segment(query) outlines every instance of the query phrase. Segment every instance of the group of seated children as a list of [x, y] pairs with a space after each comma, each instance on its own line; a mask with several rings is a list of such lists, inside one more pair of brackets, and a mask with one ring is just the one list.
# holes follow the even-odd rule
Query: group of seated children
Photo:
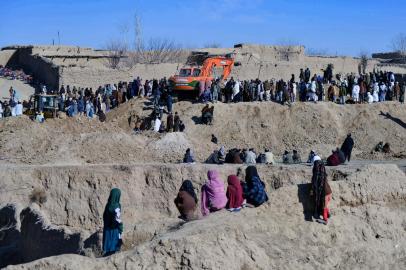
[[274, 157], [272, 153], [269, 149], [265, 149], [264, 153], [260, 153], [258, 157], [253, 148], [248, 149], [244, 149], [232, 148], [226, 153], [225, 147], [221, 146], [220, 150], [215, 150], [207, 159], [204, 163], [213, 164], [221, 164], [225, 163], [232, 164], [275, 164]]
[[297, 150], [293, 150], [291, 154], [289, 151], [285, 151], [283, 155], [282, 160], [284, 164], [298, 164], [302, 162], [301, 159], [301, 158]]
[[[250, 206], [257, 207], [269, 200], [265, 188], [265, 183], [261, 181], [255, 166], [249, 166], [246, 168], [245, 181], [240, 181], [237, 175], [232, 175], [228, 176], [228, 186], [225, 191], [224, 183], [220, 177], [219, 172], [215, 170], [209, 170], [207, 175], [208, 179], [202, 187], [201, 192], [200, 201], [201, 215], [206, 216], [213, 212], [225, 209], [234, 212], [240, 211], [242, 207]], [[180, 218], [188, 221], [198, 219], [200, 215], [197, 211], [198, 199], [191, 181], [186, 179], [182, 184], [177, 197], [174, 202], [180, 213]]]
[[[215, 170], [209, 170], [207, 174], [208, 179], [201, 188], [200, 205], [201, 214], [197, 212], [198, 200], [194, 186], [190, 180], [184, 180], [174, 201], [175, 204], [180, 213], [180, 218], [186, 221], [195, 220], [202, 216], [207, 216], [211, 213], [226, 209], [231, 212], [238, 212], [244, 207], [257, 207], [268, 201], [268, 198], [265, 187], [265, 183], [260, 179], [256, 167], [251, 165], [246, 168], [245, 175], [245, 181], [241, 181], [237, 175], [229, 175], [227, 181], [228, 185], [226, 191], [223, 180], [220, 177], [219, 172]], [[317, 155], [314, 155], [313, 173], [310, 194], [310, 198], [313, 202], [314, 207], [313, 214], [314, 219], [320, 223], [327, 224], [330, 217], [329, 204], [332, 198], [332, 191], [327, 180], [327, 175], [324, 163], [319, 159]]]

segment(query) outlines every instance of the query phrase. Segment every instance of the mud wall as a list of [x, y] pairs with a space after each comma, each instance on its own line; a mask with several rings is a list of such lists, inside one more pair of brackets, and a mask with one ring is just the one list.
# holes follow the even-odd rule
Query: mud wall
[[20, 226], [19, 221], [20, 219], [18, 215], [18, 207], [15, 205], [9, 204], [0, 209], [0, 268], [4, 267], [9, 264], [15, 264], [20, 262], [19, 250], [20, 234], [19, 228]]
[[[0, 267], [4, 267], [10, 264], [17, 264], [29, 262], [40, 258], [63, 254], [79, 254], [83, 251], [84, 243], [81, 233], [76, 232], [72, 232], [68, 229], [50, 224], [46, 217], [40, 211], [38, 205], [34, 204], [26, 208], [21, 211], [15, 204], [10, 204], [0, 209], [0, 225], [7, 229], [1, 232], [0, 237]], [[94, 239], [87, 239], [86, 242], [94, 242]]]
[[93, 89], [106, 84], [116, 84], [120, 81], [131, 81], [138, 77], [138, 76], [144, 80], [159, 79], [164, 77], [168, 78], [176, 73], [177, 69], [182, 65], [171, 63], [164, 63], [160, 64], [152, 64], [148, 65], [144, 64], [138, 64], [130, 69], [119, 69], [97, 68], [85, 67], [87, 68], [75, 67], [68, 67], [60, 68], [60, 79], [58, 83], [66, 85], [74, 85], [78, 87], [92, 87]]
[[400, 59], [405, 57], [406, 56], [401, 54], [403, 53], [397, 52], [390, 52], [388, 53], [376, 53], [372, 54], [372, 58], [384, 59], [389, 60], [396, 59]]
[[0, 65], [5, 66], [6, 66], [16, 51], [17, 50], [10, 49], [6, 49], [8, 50], [1, 50], [0, 53]]
[[59, 84], [59, 70], [58, 66], [54, 65], [49, 59], [43, 57], [36, 54], [32, 55], [32, 48], [29, 47], [25, 48], [20, 48], [16, 51], [8, 62], [8, 66], [14, 69], [23, 69], [27, 73], [33, 75], [35, 80], [41, 83], [45, 83], [49, 88], [54, 89], [58, 88]]
[[22, 262], [27, 262], [35, 260], [39, 258], [47, 257], [62, 254], [77, 254], [80, 250], [81, 237], [80, 233], [71, 233], [64, 229], [53, 226], [46, 221], [39, 211], [30, 208], [26, 208], [20, 213], [21, 225], [21, 234], [19, 246], [21, 253], [21, 258]]
[[[70, 227], [97, 233], [98, 222], [101, 218], [102, 210], [111, 187], [120, 187], [122, 191], [122, 203], [126, 242], [137, 242], [142, 238], [152, 242], [153, 236], [160, 233], [156, 223], [164, 224], [176, 219], [178, 213], [172, 202], [183, 179], [192, 179], [198, 191], [204, 182], [208, 169], [218, 168], [218, 166], [206, 165], [136, 165], [130, 166], [116, 165], [110, 166], [102, 165], [89, 167], [77, 166], [21, 168], [8, 181], [24, 176], [31, 175], [33, 186], [40, 185], [46, 189], [49, 199], [38, 211], [35, 207], [28, 207], [21, 212], [21, 237], [20, 244], [21, 258], [25, 261], [60, 254], [81, 253], [83, 243], [91, 242], [94, 234], [85, 241], [81, 234], [64, 229], [64, 222], [68, 223]], [[328, 177], [335, 195], [332, 206], [338, 212], [344, 211], [348, 207], [357, 207], [364, 204], [403, 203], [406, 198], [405, 191], [405, 174], [394, 165], [369, 165], [361, 169], [348, 166], [328, 169]], [[303, 209], [305, 216], [311, 214], [312, 207], [310, 203], [309, 186], [312, 171], [310, 166], [265, 166], [258, 166], [261, 177], [264, 181], [270, 198], [269, 205], [259, 209], [265, 218], [273, 208], [281, 212], [288, 211], [301, 218]], [[223, 165], [221, 169], [221, 176], [224, 180], [227, 175], [236, 173], [239, 167], [243, 170], [245, 166]], [[19, 201], [19, 197], [9, 198], [1, 197], [0, 201]], [[49, 223], [45, 216], [51, 218]], [[245, 175], [239, 175], [243, 179]]]

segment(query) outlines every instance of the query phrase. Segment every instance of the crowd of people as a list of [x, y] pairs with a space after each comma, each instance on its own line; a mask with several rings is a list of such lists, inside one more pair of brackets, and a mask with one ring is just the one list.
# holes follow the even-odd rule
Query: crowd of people
[[14, 70], [10, 68], [0, 65], [0, 77], [2, 77], [11, 80], [19, 80], [24, 82], [30, 84], [33, 82], [33, 77], [30, 75], [24, 74], [26, 73], [22, 70]]
[[[257, 154], [254, 148], [244, 149], [232, 148], [226, 152], [225, 146], [223, 144], [218, 150], [214, 150], [212, 154], [206, 159], [205, 163], [221, 165], [225, 163], [232, 164], [245, 164], [249, 165], [262, 164], [268, 164], [272, 165], [276, 164], [274, 154], [268, 148], [264, 149], [264, 152]], [[354, 143], [351, 133], [349, 133], [340, 148], [336, 148], [330, 156], [324, 162], [329, 166], [337, 166], [343, 164], [347, 161], [350, 162]], [[295, 149], [291, 152], [287, 150], [283, 153], [281, 163], [286, 164], [298, 164], [302, 163], [302, 160], [298, 150]], [[183, 163], [195, 163], [196, 161], [192, 151], [189, 147], [184, 154]], [[321, 159], [319, 155], [312, 149], [307, 159], [307, 163], [312, 164], [316, 161]], [[380, 150], [377, 150], [380, 144], [379, 143], [374, 151], [388, 151], [389, 144], [382, 144]], [[219, 142], [217, 138], [213, 133], [211, 141], [216, 144]]]
[[279, 80], [274, 79], [262, 81], [258, 79], [254, 80], [237, 80], [232, 77], [228, 80], [223, 80], [217, 79], [210, 81], [200, 82], [200, 102], [216, 102], [220, 101], [227, 102], [271, 101], [278, 102], [282, 104], [290, 104], [297, 101], [310, 101], [314, 102], [323, 101], [330, 101], [341, 104], [370, 103], [388, 101], [397, 101], [404, 103], [405, 99], [406, 83], [396, 81], [395, 74], [391, 72], [373, 72], [360, 75], [348, 74], [345, 76], [338, 74], [333, 78], [333, 68], [330, 64], [322, 76], [315, 74], [311, 77], [311, 72], [309, 68], [300, 70], [299, 80], [298, 81], [293, 73], [289, 81]]
[[[397, 101], [405, 103], [406, 82], [397, 82], [394, 72], [373, 72], [360, 75], [349, 74], [345, 76], [339, 74], [333, 75], [333, 66], [329, 65], [322, 75], [312, 74], [309, 68], [301, 69], [298, 81], [293, 73], [289, 81], [271, 79], [263, 81], [258, 79], [239, 81], [232, 77], [228, 80], [215, 79], [211, 81], [199, 81], [199, 87], [200, 91], [199, 100], [205, 103], [210, 101], [214, 103], [219, 101], [226, 102], [272, 101], [290, 105], [297, 101], [330, 101], [341, 104], [370, 103], [388, 101]], [[173, 105], [173, 90], [169, 82], [165, 77], [159, 80], [155, 79], [143, 81], [138, 77], [130, 82], [120, 82], [116, 84], [108, 84], [98, 87], [95, 91], [91, 88], [80, 88], [61, 85], [59, 90], [48, 89], [43, 85], [37, 88], [39, 94], [58, 95], [58, 110], [64, 112], [70, 117], [77, 115], [84, 115], [90, 118], [97, 116], [103, 121], [106, 112], [135, 97], [147, 97], [153, 100], [153, 112], [147, 120], [155, 123], [135, 127], [136, 132], [141, 131], [143, 126], [152, 128], [158, 132], [172, 130], [176, 123], [171, 120], [175, 118], [172, 111]], [[15, 89], [10, 89], [10, 100], [0, 103], [0, 117], [16, 116], [21, 114], [21, 102]], [[214, 111], [214, 106], [206, 105], [202, 110], [202, 123], [210, 125], [213, 121]], [[0, 68], [0, 74], [27, 80], [31, 77], [22, 73], [17, 73], [5, 68]], [[40, 101], [37, 115], [42, 113], [44, 104]], [[163, 120], [164, 107], [166, 107], [167, 117], [166, 126]]]
[[[66, 113], [68, 117], [73, 117], [77, 115], [85, 115], [90, 118], [97, 116], [103, 115], [110, 110], [120, 106], [123, 103], [135, 97], [143, 95], [142, 94], [141, 88], [144, 89], [139, 78], [138, 78], [131, 82], [120, 82], [117, 84], [107, 84], [103, 86], [99, 86], [95, 91], [93, 88], [78, 88], [75, 86], [71, 87], [62, 85], [60, 89], [56, 91], [48, 88], [46, 86], [42, 86], [38, 92], [43, 95], [58, 95], [58, 110]], [[149, 85], [148, 80], [145, 85]], [[39, 109], [41, 110], [41, 105]]]
[[[185, 130], [185, 126], [177, 112], [173, 113], [172, 91], [168, 85], [168, 81], [164, 78], [160, 80], [146, 80], [144, 84], [138, 76], [133, 82], [120, 82], [117, 84], [108, 84], [98, 87], [95, 92], [92, 88], [80, 88], [61, 85], [59, 90], [48, 89], [45, 85], [38, 86], [36, 93], [42, 96], [38, 99], [38, 107], [34, 119], [40, 122], [44, 122], [44, 108], [47, 104], [52, 107], [55, 105], [58, 112], [64, 112], [68, 117], [83, 116], [90, 118], [97, 116], [103, 122], [106, 118], [105, 113], [136, 97], [143, 97], [150, 98], [153, 102], [153, 106], [152, 113], [147, 117], [143, 118], [137, 115], [131, 115], [130, 124], [136, 133], [146, 130], [152, 129], [157, 132], [181, 132]], [[11, 87], [9, 91], [10, 95], [8, 100], [0, 103], [0, 117], [18, 116], [23, 113], [23, 106], [31, 109], [33, 100], [22, 103], [17, 91]], [[56, 95], [58, 99], [47, 101], [46, 95]], [[164, 113], [167, 113], [166, 124], [163, 120]]]
[[4, 102], [0, 100], [0, 118], [7, 117], [15, 116], [19, 116], [23, 114], [23, 105], [16, 90], [11, 87], [9, 90], [9, 97], [8, 101], [4, 101]]
[[[151, 98], [153, 107], [152, 112], [149, 116], [144, 118], [138, 115], [131, 115], [129, 123], [136, 133], [146, 130], [152, 129], [157, 132], [172, 132], [184, 131], [185, 126], [177, 112], [173, 113], [173, 103], [171, 90], [168, 86], [166, 78], [159, 80], [146, 80], [144, 84], [138, 76], [136, 79], [130, 82], [120, 82], [117, 84], [108, 84], [98, 87], [94, 92], [92, 88], [79, 88], [62, 85], [58, 92], [48, 91], [44, 85], [41, 90], [40, 94], [54, 94], [58, 95], [58, 107], [59, 111], [65, 111], [68, 117], [73, 117], [77, 115], [85, 115], [90, 118], [97, 116], [102, 122], [105, 118], [105, 113], [134, 98], [140, 97]], [[166, 126], [163, 120], [164, 112], [167, 113]]]
[[[231, 212], [238, 212], [245, 208], [254, 208], [259, 207], [268, 201], [268, 196], [265, 183], [261, 179], [255, 166], [251, 165], [246, 168], [244, 181], [241, 180], [239, 175], [241, 171], [227, 177], [227, 189], [217, 170], [207, 171], [207, 180], [202, 186], [200, 192], [200, 200], [197, 195], [195, 186], [191, 180], [184, 180], [174, 201], [174, 203], [179, 212], [179, 218], [185, 221], [197, 220], [210, 214], [225, 209]], [[120, 250], [122, 243], [123, 223], [121, 219], [121, 206], [120, 201], [121, 191], [115, 187], [111, 192], [103, 214], [103, 248], [104, 256], [108, 256]], [[321, 160], [315, 160], [313, 167], [313, 173], [309, 195], [313, 202], [314, 207], [313, 212], [313, 217], [315, 221], [327, 225], [330, 215], [329, 204], [332, 198], [332, 190], [328, 182], [326, 170], [324, 164]], [[200, 202], [200, 212], [198, 208]]]

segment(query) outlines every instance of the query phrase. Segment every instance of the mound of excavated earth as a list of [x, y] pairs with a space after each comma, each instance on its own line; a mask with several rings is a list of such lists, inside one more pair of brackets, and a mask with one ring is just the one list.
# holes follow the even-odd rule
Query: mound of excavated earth
[[[26, 117], [3, 119], [0, 122], [0, 266], [13, 269], [239, 269], [406, 269], [406, 160], [402, 158], [406, 150], [405, 139], [406, 106], [393, 103], [367, 105], [341, 106], [329, 103], [307, 104], [298, 103], [289, 108], [272, 103], [215, 104], [215, 120], [212, 126], [199, 125], [200, 111], [204, 105], [179, 102], [174, 106], [187, 126], [184, 133], [157, 134], [149, 131], [134, 135], [127, 121], [132, 112], [145, 116], [151, 113], [149, 100], [137, 100], [123, 105], [108, 114], [106, 123], [84, 118], [50, 119], [43, 124], [34, 123]], [[218, 169], [224, 182], [229, 174], [238, 174], [244, 179], [244, 165], [210, 165], [202, 163], [212, 151], [225, 144], [226, 148], [237, 147], [271, 148], [279, 159], [285, 149], [298, 149], [304, 159], [310, 149], [315, 149], [325, 157], [336, 147], [340, 145], [348, 132], [352, 133], [355, 141], [354, 160], [350, 164], [326, 169], [333, 192], [331, 207], [332, 217], [327, 226], [311, 221], [312, 205], [309, 195], [312, 168], [306, 164], [290, 165], [258, 165], [259, 173], [267, 188], [270, 201], [258, 208], [246, 208], [238, 213], [220, 211], [202, 219], [186, 223], [181, 221], [173, 201], [183, 180], [191, 179], [198, 190], [198, 196], [209, 169]], [[110, 191], [114, 187], [121, 188], [124, 228], [124, 246], [121, 252], [106, 258], [101, 257], [102, 214]], [[388, 154], [371, 154], [371, 149], [380, 141], [389, 142], [393, 152]], [[188, 147], [193, 149], [198, 162], [194, 164], [178, 164]], [[210, 134], [215, 134], [220, 141], [218, 146], [210, 142]]]
[[[212, 126], [200, 125], [200, 117], [203, 104], [192, 104], [188, 102], [179, 102], [174, 105], [174, 110], [179, 113], [186, 126], [185, 132], [181, 134], [159, 134], [149, 131], [135, 135], [129, 126], [129, 118], [132, 112], [142, 116], [150, 115], [152, 109], [147, 99], [129, 102], [107, 114], [108, 122], [102, 123], [95, 119], [90, 120], [85, 118], [49, 119], [44, 124], [34, 123], [24, 116], [20, 119], [11, 118], [0, 121], [0, 158], [8, 163], [22, 164], [80, 164], [160, 162], [177, 162], [182, 160], [184, 152], [188, 147], [192, 148], [198, 161], [204, 162], [214, 150], [223, 145], [228, 149], [235, 147], [242, 148], [254, 147], [258, 153], [269, 147], [279, 159], [285, 150], [297, 149], [305, 159], [312, 148], [325, 158], [337, 147], [341, 145], [348, 132], [352, 132], [355, 142], [353, 159], [391, 159], [406, 156], [405, 139], [406, 107], [398, 103], [386, 103], [342, 106], [328, 102], [313, 103], [297, 103], [290, 107], [284, 106], [271, 102], [261, 102], [230, 104], [215, 103], [215, 122]], [[380, 141], [387, 142], [391, 145], [392, 153], [385, 155], [370, 153]], [[219, 146], [211, 143], [211, 134], [215, 134], [219, 140]]]

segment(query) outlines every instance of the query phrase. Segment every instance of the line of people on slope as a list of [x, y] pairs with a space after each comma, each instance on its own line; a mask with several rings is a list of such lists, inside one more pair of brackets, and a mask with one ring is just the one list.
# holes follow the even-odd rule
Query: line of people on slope
[[332, 67], [330, 67], [330, 74], [327, 78], [316, 74], [312, 77], [309, 69], [300, 71], [299, 81], [296, 80], [293, 73], [289, 81], [279, 80], [274, 79], [262, 81], [258, 79], [252, 80], [235, 80], [233, 76], [228, 80], [222, 81], [218, 79], [200, 83], [203, 87], [200, 94], [200, 101], [204, 103], [221, 101], [226, 103], [231, 102], [272, 101], [278, 102], [282, 104], [288, 104], [298, 101], [330, 101], [342, 104], [365, 103], [382, 102], [388, 100], [394, 100], [404, 103], [405, 99], [406, 86], [406, 82], [395, 81], [395, 75], [391, 72], [376, 72], [357, 75], [349, 74], [345, 76], [336, 73], [336, 80], [333, 80], [332, 72]]
[[[219, 150], [214, 150], [212, 154], [206, 159], [205, 163], [212, 164], [221, 164], [225, 163], [234, 164], [259, 164], [257, 163], [266, 164], [275, 164], [274, 155], [269, 149], [265, 149], [263, 154], [262, 153], [257, 156], [253, 148], [248, 149], [244, 149], [232, 148], [226, 153], [225, 147], [221, 146]], [[190, 153], [192, 153], [190, 149], [185, 153], [184, 159], [184, 163], [193, 163], [191, 162], [187, 162], [187, 160], [193, 160], [195, 163], [194, 156], [190, 157]]]
[[[235, 148], [231, 149], [226, 153], [225, 147], [221, 146], [219, 150], [214, 150], [205, 162], [209, 164], [222, 164], [226, 163], [233, 164], [276, 164], [273, 153], [269, 149], [265, 149], [264, 152], [257, 155], [253, 148], [247, 149], [239, 149]], [[349, 132], [341, 147], [334, 150], [332, 154], [327, 158], [326, 162], [327, 166], [337, 166], [351, 160], [351, 156], [354, 145], [354, 140]], [[297, 164], [302, 163], [301, 156], [297, 150], [293, 150], [292, 153], [285, 151], [282, 157], [282, 164]], [[184, 154], [183, 163], [195, 163], [196, 161], [192, 151], [189, 147]], [[315, 160], [322, 160], [313, 149], [311, 151], [308, 157], [307, 163], [313, 164]], [[217, 142], [217, 138], [212, 134], [212, 140]]]
[[[198, 213], [198, 207], [199, 201], [192, 181], [188, 180], [183, 181], [174, 203], [180, 214], [179, 218], [186, 221], [194, 220], [207, 216], [211, 213], [226, 209], [231, 212], [238, 212], [245, 207], [258, 207], [268, 201], [268, 196], [265, 188], [265, 184], [261, 179], [255, 166], [247, 166], [245, 176], [245, 181], [241, 181], [237, 175], [229, 175], [227, 181], [228, 185], [226, 190], [217, 170], [209, 170], [207, 174], [208, 178], [201, 189], [200, 202], [200, 213]], [[109, 256], [120, 250], [123, 242], [122, 237], [124, 229], [123, 222], [121, 218], [122, 208], [120, 203], [121, 191], [117, 188], [113, 188], [110, 193], [108, 200], [103, 213], [103, 236], [102, 247], [104, 256]], [[313, 217], [315, 221], [327, 225], [328, 220], [331, 216], [329, 206], [332, 196], [332, 190], [328, 182], [325, 166], [321, 160], [316, 160], [313, 166], [312, 173], [311, 188], [309, 194], [314, 206], [313, 213]]]

